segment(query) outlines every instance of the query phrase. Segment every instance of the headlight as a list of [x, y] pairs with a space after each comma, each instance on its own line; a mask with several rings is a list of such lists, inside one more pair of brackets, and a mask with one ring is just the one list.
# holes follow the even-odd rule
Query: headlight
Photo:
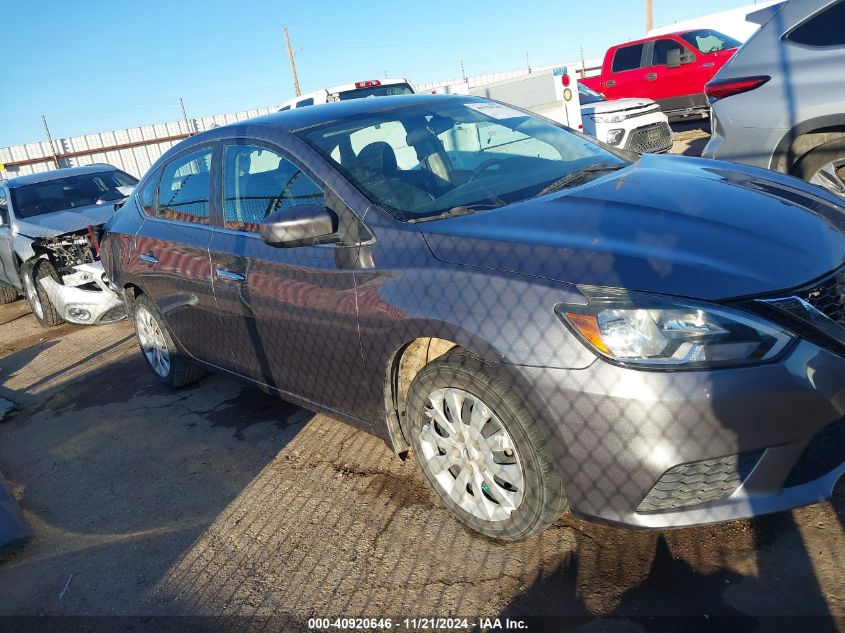
[[746, 312], [724, 306], [647, 294], [588, 287], [580, 287], [590, 302], [585, 306], [559, 303], [555, 308], [557, 314], [586, 346], [604, 358], [624, 364], [646, 367], [660, 367], [676, 369], [697, 369], [763, 362], [777, 357], [793, 339], [793, 335], [777, 326]]
[[623, 121], [628, 117], [622, 113], [618, 113], [616, 114], [594, 114], [590, 115], [593, 120], [598, 123], [604, 123], [608, 124], [613, 123], [618, 123]]

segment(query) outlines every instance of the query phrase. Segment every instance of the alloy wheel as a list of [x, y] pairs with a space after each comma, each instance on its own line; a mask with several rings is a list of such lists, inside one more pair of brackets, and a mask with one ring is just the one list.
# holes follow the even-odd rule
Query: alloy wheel
[[145, 307], [141, 306], [137, 309], [135, 317], [137, 333], [142, 351], [154, 372], [162, 378], [166, 378], [170, 374], [171, 361], [165, 338], [161, 328], [153, 314]]
[[435, 391], [429, 395], [425, 411], [428, 421], [423, 424], [420, 437], [422, 460], [444, 495], [467, 512], [484, 521], [504, 521], [521, 505], [524, 496], [525, 480], [523, 467], [513, 439], [499, 418], [481, 399], [463, 390], [455, 388], [444, 388]]
[[845, 157], [832, 160], [822, 166], [810, 179], [811, 183], [822, 186], [837, 195], [845, 197]]

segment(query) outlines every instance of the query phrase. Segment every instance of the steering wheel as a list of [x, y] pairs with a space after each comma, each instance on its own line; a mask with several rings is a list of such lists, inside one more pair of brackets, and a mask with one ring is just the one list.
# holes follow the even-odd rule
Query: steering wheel
[[718, 51], [719, 49], [720, 51], [720, 47], [719, 45], [715, 45], [706, 51], [704, 51], [705, 54]]
[[485, 171], [494, 165], [504, 163], [506, 159], [500, 158], [492, 158], [483, 162], [475, 168], [470, 176], [467, 181], [467, 184], [473, 182], [477, 178]]

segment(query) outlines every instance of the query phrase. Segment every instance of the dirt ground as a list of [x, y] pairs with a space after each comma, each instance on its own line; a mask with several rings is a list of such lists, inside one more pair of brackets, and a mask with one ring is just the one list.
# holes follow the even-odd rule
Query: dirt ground
[[[227, 378], [210, 376], [188, 389], [170, 391], [157, 386], [137, 350], [132, 329], [126, 322], [94, 328], [66, 326], [43, 331], [22, 302], [0, 307], [0, 395], [19, 403], [20, 410], [0, 426], [0, 467], [36, 536], [30, 544], [0, 564], [0, 616], [24, 615], [133, 616], [221, 615], [266, 618], [291, 617], [290, 626], [304, 628], [313, 616], [565, 616], [546, 630], [616, 631], [690, 630], [726, 615], [737, 630], [770, 630], [778, 622], [795, 631], [845, 630], [845, 493], [842, 486], [832, 501], [756, 520], [665, 532], [638, 532], [585, 523], [565, 516], [538, 538], [515, 544], [495, 543], [462, 527], [435, 501], [412, 462], [398, 461], [382, 441], [328, 417], [310, 413]], [[702, 138], [694, 129], [684, 143]]]

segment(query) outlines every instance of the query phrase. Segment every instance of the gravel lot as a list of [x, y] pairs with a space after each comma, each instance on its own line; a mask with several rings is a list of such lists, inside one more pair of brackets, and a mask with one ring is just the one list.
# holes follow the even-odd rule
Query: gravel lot
[[586, 631], [612, 630], [635, 631], [662, 630], [674, 621], [679, 630], [691, 630], [690, 621], [652, 620], [651, 616], [727, 616], [743, 630], [766, 630], [787, 620], [758, 619], [762, 616], [802, 616], [788, 630], [845, 630], [845, 493], [842, 486], [833, 501], [761, 519], [667, 532], [636, 532], [585, 523], [565, 516], [536, 540], [502, 545], [470, 532], [451, 518], [428, 491], [412, 460], [399, 462], [381, 441], [325, 416], [315, 415], [221, 376], [210, 376], [191, 388], [173, 392], [157, 387], [138, 353], [132, 329], [126, 322], [94, 328], [66, 326], [42, 331], [22, 302], [0, 307], [0, 395], [16, 401], [21, 409], [0, 427], [0, 466], [36, 535], [30, 545], [0, 564], [0, 615], [188, 615], [290, 616], [303, 627], [309, 616], [534, 615], [617, 616], [602, 622], [563, 621]]

